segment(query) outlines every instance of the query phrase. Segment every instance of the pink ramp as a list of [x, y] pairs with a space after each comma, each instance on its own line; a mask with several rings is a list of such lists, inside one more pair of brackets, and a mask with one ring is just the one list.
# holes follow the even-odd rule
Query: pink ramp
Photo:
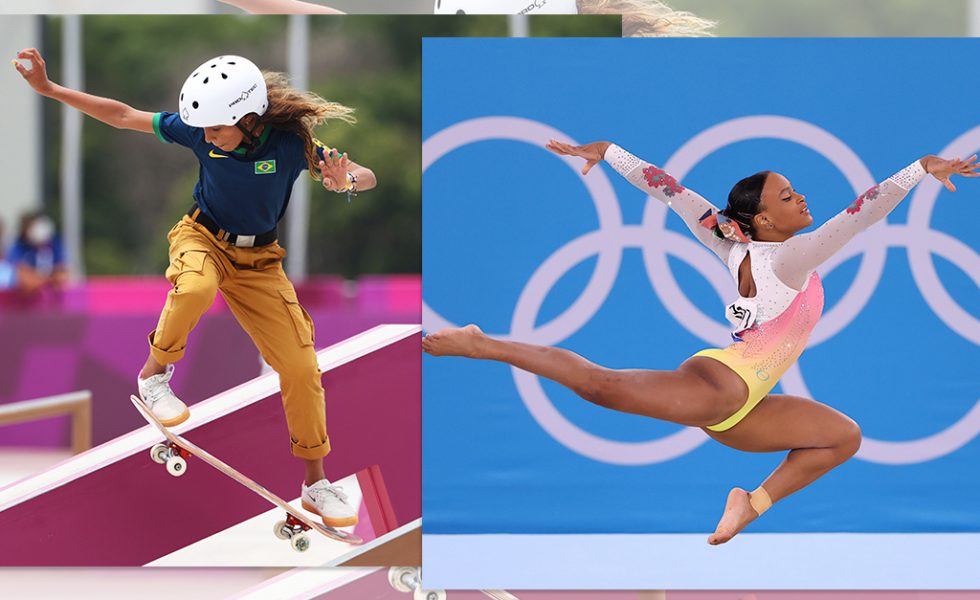
[[[46, 566], [143, 565], [271, 508], [266, 501], [203, 462], [190, 458], [187, 473], [176, 479], [150, 460], [148, 448], [164, 437], [148, 425], [0, 490], [0, 566]], [[421, 450], [420, 327], [416, 325], [381, 325], [318, 352], [327, 400], [327, 424], [333, 450], [326, 461], [327, 476], [333, 480], [358, 471], [362, 485], [370, 478], [379, 492], [368, 506], [375, 537], [421, 516]], [[276, 374], [270, 373], [194, 405], [191, 419], [174, 430], [286, 499], [297, 497], [303, 473], [302, 463], [291, 456]], [[279, 543], [270, 533], [270, 543]]]

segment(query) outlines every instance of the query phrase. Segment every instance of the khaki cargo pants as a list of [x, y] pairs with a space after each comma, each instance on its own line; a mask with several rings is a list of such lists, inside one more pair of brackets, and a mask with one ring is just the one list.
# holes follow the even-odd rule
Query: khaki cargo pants
[[255, 248], [239, 248], [218, 240], [202, 226], [185, 217], [169, 232], [170, 264], [165, 275], [174, 287], [169, 293], [156, 330], [149, 334], [152, 357], [161, 364], [174, 363], [183, 357], [189, 334], [212, 303], [219, 290], [234, 315], [253, 341], [266, 361], [280, 376], [283, 403], [293, 454], [306, 460], [324, 457], [330, 450], [326, 429], [324, 392], [314, 348], [313, 321], [298, 302], [296, 294], [282, 267], [282, 260], [286, 253], [277, 243]]

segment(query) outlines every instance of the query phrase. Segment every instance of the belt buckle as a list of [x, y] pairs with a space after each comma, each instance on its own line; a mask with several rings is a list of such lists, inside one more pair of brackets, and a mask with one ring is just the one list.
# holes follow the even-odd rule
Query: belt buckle
[[253, 247], [255, 243], [256, 235], [247, 236], [241, 235], [237, 235], [234, 245], [237, 247]]

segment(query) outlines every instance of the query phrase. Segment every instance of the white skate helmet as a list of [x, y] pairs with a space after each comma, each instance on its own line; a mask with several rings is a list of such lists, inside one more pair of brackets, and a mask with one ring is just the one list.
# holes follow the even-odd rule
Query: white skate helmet
[[435, 14], [488, 14], [511, 15], [544, 14], [577, 14], [578, 10], [576, 0], [435, 0]]
[[222, 125], [229, 126], [236, 125], [241, 118], [250, 113], [264, 114], [268, 107], [267, 87], [260, 69], [251, 61], [243, 57], [227, 55], [217, 57], [204, 63], [192, 72], [183, 85], [179, 99], [179, 113], [181, 120], [189, 126], [202, 128]]

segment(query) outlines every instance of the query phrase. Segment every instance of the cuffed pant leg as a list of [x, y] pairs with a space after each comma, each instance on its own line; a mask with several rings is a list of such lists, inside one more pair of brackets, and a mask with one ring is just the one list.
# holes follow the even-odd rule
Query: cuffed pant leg
[[230, 308], [256, 345], [264, 358], [279, 375], [284, 409], [293, 454], [300, 458], [313, 460], [326, 456], [331, 451], [326, 429], [324, 392], [314, 346], [314, 333], [312, 319], [299, 304], [293, 287], [286, 277], [280, 265], [259, 270], [239, 273], [231, 284], [222, 287], [222, 292]]

